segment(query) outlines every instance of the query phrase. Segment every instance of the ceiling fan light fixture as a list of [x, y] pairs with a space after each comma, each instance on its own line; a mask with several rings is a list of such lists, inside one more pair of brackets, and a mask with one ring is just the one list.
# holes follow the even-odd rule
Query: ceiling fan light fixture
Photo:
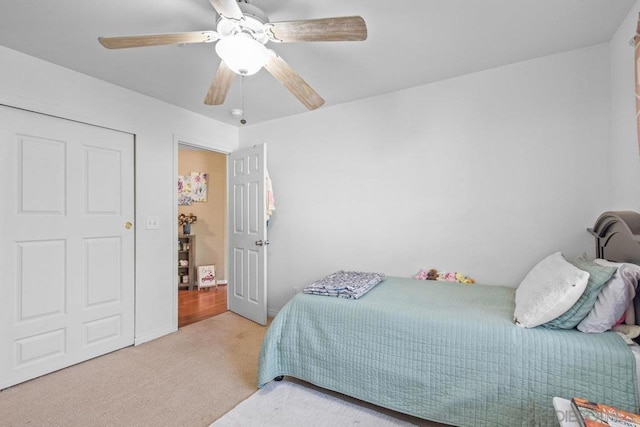
[[[99, 42], [107, 49], [217, 42], [215, 47], [217, 54], [221, 59], [204, 101], [205, 105], [219, 105], [223, 104], [236, 76], [240, 74], [244, 82], [244, 76], [256, 74], [263, 67], [301, 102], [311, 111], [324, 105], [324, 99], [294, 70], [278, 55], [264, 46], [268, 41], [291, 42], [364, 41], [367, 37], [367, 28], [364, 19], [359, 16], [351, 16], [275, 22], [270, 22], [268, 16], [259, 8], [249, 3], [253, 0], [208, 0], [219, 15], [216, 25], [216, 31], [198, 31], [130, 36], [98, 37]], [[247, 123], [242, 114], [241, 124]]]
[[242, 75], [252, 75], [258, 72], [266, 63], [269, 56], [268, 49], [261, 43], [246, 33], [240, 33], [220, 39], [217, 43], [215, 49], [217, 53], [230, 69], [236, 73]]

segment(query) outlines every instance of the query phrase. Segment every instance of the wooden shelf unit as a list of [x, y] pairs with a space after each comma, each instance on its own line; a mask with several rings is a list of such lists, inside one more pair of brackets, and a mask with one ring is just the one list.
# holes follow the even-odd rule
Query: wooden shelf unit
[[[193, 290], [196, 286], [196, 281], [197, 271], [195, 263], [196, 239], [196, 235], [179, 235], [178, 240], [178, 288], [185, 287], [190, 290]], [[187, 260], [187, 265], [182, 265], [180, 264]], [[189, 276], [185, 281], [184, 276]]]

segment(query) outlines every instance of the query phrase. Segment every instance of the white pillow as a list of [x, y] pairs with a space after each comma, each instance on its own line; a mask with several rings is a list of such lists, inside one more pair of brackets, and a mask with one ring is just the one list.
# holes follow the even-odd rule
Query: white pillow
[[614, 275], [604, 286], [599, 295], [593, 308], [585, 318], [578, 324], [577, 329], [583, 332], [590, 333], [600, 333], [611, 329], [632, 305], [632, 301], [636, 294], [636, 288], [640, 279], [640, 266], [628, 263], [615, 263], [600, 259], [596, 259], [595, 262], [601, 265], [619, 267]]
[[589, 273], [579, 269], [567, 261], [559, 251], [540, 261], [526, 276], [517, 289], [515, 295], [515, 305], [514, 320], [517, 325], [528, 328], [532, 328], [548, 322], [563, 314], [573, 306], [585, 290], [589, 277]]

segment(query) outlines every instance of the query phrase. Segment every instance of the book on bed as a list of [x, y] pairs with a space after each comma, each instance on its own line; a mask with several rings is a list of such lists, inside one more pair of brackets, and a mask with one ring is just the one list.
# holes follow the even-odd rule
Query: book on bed
[[635, 414], [613, 407], [599, 403], [595, 403], [579, 397], [575, 397], [571, 399], [571, 404], [576, 414], [579, 424], [583, 427], [598, 427], [602, 426], [621, 427], [640, 427], [640, 415]]

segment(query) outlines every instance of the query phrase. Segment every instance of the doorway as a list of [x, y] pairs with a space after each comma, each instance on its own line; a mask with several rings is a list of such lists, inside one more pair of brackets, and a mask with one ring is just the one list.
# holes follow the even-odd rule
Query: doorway
[[[221, 153], [181, 143], [178, 145], [177, 168], [179, 184], [177, 218], [187, 218], [186, 227], [178, 223], [178, 264], [177, 268], [178, 302], [178, 328], [182, 327], [227, 311], [227, 276], [226, 272], [227, 256], [227, 155]], [[215, 278], [206, 284], [200, 280], [199, 273], [204, 266], [213, 266]]]

